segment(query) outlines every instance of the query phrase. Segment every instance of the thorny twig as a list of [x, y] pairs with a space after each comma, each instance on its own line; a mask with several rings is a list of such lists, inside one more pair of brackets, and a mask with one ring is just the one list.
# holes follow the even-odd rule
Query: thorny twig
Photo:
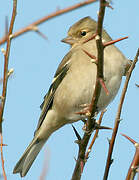
[[121, 134], [126, 138], [135, 146], [136, 150], [135, 155], [134, 153], [134, 157], [129, 168], [126, 178], [126, 180], [134, 180], [134, 178], [137, 172], [137, 170], [139, 167], [139, 143], [138, 143], [126, 135], [125, 134]]
[[[93, 145], [94, 145], [96, 138], [98, 137], [99, 129], [96, 129], [95, 133], [91, 142], [86, 153], [85, 158], [86, 159], [88, 159], [90, 153]], [[98, 125], [101, 125], [102, 119], [104, 115], [104, 113], [107, 111], [105, 110], [103, 111], [102, 111], [98, 121], [98, 123], [97, 121]]]
[[11, 43], [12, 35], [13, 28], [16, 14], [17, 2], [17, 0], [13, 0], [13, 9], [12, 16], [9, 29], [8, 35], [6, 35], [7, 39], [6, 38], [7, 43], [6, 50], [4, 54], [4, 69], [3, 82], [3, 86], [1, 99], [0, 108], [0, 127], [1, 143], [1, 157], [2, 165], [4, 180], [8, 180], [7, 179], [4, 167], [3, 153], [2, 149], [3, 145], [2, 130], [2, 122], [4, 109], [5, 105], [6, 97], [7, 88], [8, 76], [9, 78], [8, 74], [8, 70], [9, 56]]
[[[38, 20], [32, 23], [16, 32], [12, 34], [12, 38], [15, 38], [27, 32], [32, 31], [39, 32], [35, 30], [38, 29], [37, 26], [43, 23], [48, 20], [63, 14], [78, 8], [88, 5], [94, 2], [99, 1], [97, 0], [87, 0], [83, 2], [81, 2], [79, 3], [69, 7], [59, 10], [56, 11], [46, 16], [45, 16]], [[6, 42], [7, 38], [7, 36], [4, 36], [0, 41], [0, 45]], [[42, 33], [41, 34], [42, 36]]]
[[[97, 107], [96, 108], [98, 100], [100, 94], [101, 86], [98, 79], [101, 78], [103, 78], [103, 46], [101, 37], [102, 31], [102, 26], [105, 10], [105, 5], [106, 1], [104, 0], [100, 0], [100, 6], [98, 19], [97, 32], [96, 31], [97, 37], [100, 37], [96, 40], [98, 53], [97, 61], [98, 59], [97, 68], [97, 72], [96, 83], [94, 92], [91, 104], [91, 112], [89, 117], [87, 121], [87, 131], [90, 131], [91, 129], [95, 129], [95, 119], [91, 117], [94, 117]], [[79, 149], [78, 156], [75, 167], [72, 177], [72, 180], [80, 180], [83, 169], [86, 162], [85, 155], [86, 150], [89, 140], [91, 136], [91, 133], [85, 132], [83, 137], [80, 141], [79, 145]]]
[[116, 116], [115, 123], [112, 135], [110, 142], [108, 154], [107, 159], [106, 168], [105, 166], [105, 171], [104, 175], [103, 180], [107, 180], [109, 172], [109, 171], [111, 164], [112, 160], [111, 159], [113, 150], [116, 137], [120, 121], [121, 112], [122, 110], [123, 104], [127, 90], [129, 82], [131, 75], [136, 63], [137, 63], [139, 54], [139, 50], [138, 48], [136, 55], [132, 64], [127, 74], [123, 90], [121, 95], [120, 102], [118, 108], [117, 114]]

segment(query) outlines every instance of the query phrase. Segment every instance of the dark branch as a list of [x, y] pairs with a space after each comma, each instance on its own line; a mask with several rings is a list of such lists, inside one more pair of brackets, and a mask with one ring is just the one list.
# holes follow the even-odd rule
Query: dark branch
[[96, 83], [94, 92], [91, 104], [91, 112], [86, 124], [87, 126], [87, 130], [84, 134], [83, 137], [80, 142], [79, 147], [78, 157], [77, 159], [75, 168], [71, 180], [80, 180], [86, 160], [85, 155], [87, 146], [92, 133], [87, 133], [95, 129], [95, 119], [92, 117], [94, 117], [97, 110], [97, 104], [100, 94], [101, 89], [101, 85], [99, 82], [99, 78], [103, 78], [103, 46], [101, 36], [102, 32], [102, 26], [105, 10], [105, 5], [106, 1], [104, 0], [100, 0], [100, 6], [98, 20], [96, 35], [97, 35], [96, 37], [100, 37], [96, 39], [97, 47], [97, 68], [97, 72]]

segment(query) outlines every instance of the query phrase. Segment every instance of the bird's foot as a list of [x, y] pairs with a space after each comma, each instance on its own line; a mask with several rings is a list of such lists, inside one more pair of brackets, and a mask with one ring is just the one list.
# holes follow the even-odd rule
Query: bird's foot
[[[78, 107], [84, 108], [80, 111], [79, 112], [75, 112], [75, 114], [84, 115], [87, 117], [91, 116], [92, 106], [91, 104], [82, 104]], [[97, 107], [96, 109], [96, 113], [95, 111], [94, 117], [96, 117], [99, 111]]]
[[81, 111], [77, 112], [74, 113], [76, 114], [88, 116], [91, 116], [91, 104], [81, 104], [80, 107], [83, 108]]

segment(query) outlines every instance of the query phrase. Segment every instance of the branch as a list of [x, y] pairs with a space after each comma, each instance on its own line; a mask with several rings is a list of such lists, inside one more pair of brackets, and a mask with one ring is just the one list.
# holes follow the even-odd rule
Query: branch
[[96, 39], [97, 49], [98, 54], [97, 61], [98, 59], [97, 66], [97, 72], [96, 83], [94, 92], [91, 104], [91, 112], [89, 117], [87, 121], [87, 130], [84, 134], [83, 137], [80, 142], [79, 145], [78, 157], [76, 163], [75, 168], [73, 173], [72, 178], [71, 180], [80, 180], [83, 170], [84, 166], [86, 162], [85, 155], [87, 146], [92, 133], [87, 133], [87, 131], [90, 131], [95, 129], [95, 119], [91, 117], [94, 117], [95, 113], [97, 110], [97, 104], [99, 97], [101, 89], [101, 86], [99, 82], [99, 78], [103, 78], [103, 47], [101, 35], [102, 33], [102, 26], [105, 10], [105, 5], [106, 1], [104, 0], [100, 0], [100, 6], [98, 18], [97, 30], [96, 32], [97, 36], [95, 37], [101, 37]]
[[107, 159], [106, 168], [105, 166], [105, 171], [104, 175], [103, 180], [107, 180], [109, 172], [109, 170], [111, 165], [112, 159], [111, 160], [113, 150], [116, 137], [120, 121], [121, 112], [122, 110], [123, 104], [127, 90], [129, 82], [131, 75], [136, 63], [137, 63], [139, 54], [139, 50], [138, 48], [136, 55], [132, 64], [127, 74], [124, 86], [120, 100], [120, 102], [118, 108], [117, 114], [116, 116], [115, 123], [112, 135], [110, 142], [108, 154]]
[[127, 174], [126, 180], [133, 180], [137, 172], [136, 170], [138, 169], [139, 165], [139, 143], [138, 143], [126, 135], [124, 134], [121, 135], [123, 136], [129, 140], [135, 147], [136, 149], [133, 160], [132, 161]]
[[[97, 137], [98, 137], [99, 129], [96, 129], [94, 136], [90, 144], [90, 146], [89, 146], [85, 156], [86, 159], [88, 159], [90, 153], [93, 145], [94, 145], [95, 142]], [[101, 112], [101, 114], [97, 123], [99, 124], [97, 125], [101, 125], [102, 119], [104, 115], [104, 113], [107, 111], [105, 110]]]
[[3, 115], [5, 104], [6, 96], [7, 88], [8, 76], [9, 78], [8, 74], [8, 70], [9, 56], [11, 43], [12, 35], [13, 28], [16, 14], [17, 0], [13, 0], [13, 9], [10, 25], [8, 35], [6, 35], [7, 39], [7, 43], [6, 50], [4, 56], [4, 69], [3, 82], [3, 86], [1, 99], [0, 106], [0, 127], [1, 143], [1, 156], [2, 166], [4, 179], [7, 180], [6, 174], [4, 168], [3, 152], [2, 149], [3, 145], [2, 132], [2, 123]]
[[[10, 26], [9, 31], [7, 37], [8, 37], [7, 39], [7, 43], [6, 50], [4, 54], [4, 68], [3, 83], [2, 98], [0, 106], [0, 127], [2, 123], [3, 113], [5, 104], [6, 96], [7, 88], [8, 76], [9, 78], [8, 73], [8, 69], [9, 57], [11, 42], [12, 37], [13, 39], [12, 30], [13, 32], [13, 27], [15, 19], [16, 13], [17, 0], [13, 0], [13, 10]], [[0, 130], [1, 132], [1, 127]]]
[[[48, 15], [32, 23], [18, 31], [14, 33], [13, 32], [13, 36], [12, 34], [13, 38], [15, 38], [27, 32], [36, 30], [36, 27], [41, 24], [48, 20], [53, 18], [57, 16], [59, 16], [63, 14], [73, 10], [90, 4], [99, 0], [87, 0], [83, 2], [81, 2], [79, 3], [69, 7], [59, 10]], [[7, 38], [7, 36], [4, 36], [0, 41], [0, 45], [6, 42]]]

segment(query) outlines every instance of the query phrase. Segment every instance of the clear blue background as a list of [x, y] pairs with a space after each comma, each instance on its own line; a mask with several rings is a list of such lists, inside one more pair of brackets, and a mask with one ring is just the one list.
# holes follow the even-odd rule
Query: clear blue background
[[[81, 18], [87, 16], [97, 19], [97, 12], [99, 7], [99, 3], [92, 4], [54, 18], [46, 22], [39, 26], [40, 31], [44, 33], [48, 38], [48, 42], [34, 32], [29, 32], [19, 37], [12, 41], [9, 63], [9, 69], [14, 67], [14, 73], [9, 79], [6, 105], [5, 109], [3, 127], [3, 135], [4, 143], [9, 145], [4, 148], [5, 169], [9, 180], [17, 180], [21, 179], [19, 175], [12, 175], [14, 165], [18, 160], [31, 140], [39, 118], [40, 112], [39, 106], [42, 102], [44, 96], [50, 85], [57, 67], [64, 55], [68, 52], [69, 48], [66, 44], [61, 43], [60, 40], [65, 37], [70, 26]], [[74, 157], [77, 157], [78, 147], [74, 142], [76, 138], [72, 129], [71, 125], [67, 125], [52, 135], [34, 163], [24, 180], [34, 180], [39, 179], [42, 169], [45, 156], [48, 167], [48, 171], [46, 179], [51, 180], [70, 180], [74, 168], [75, 162]], [[139, 88], [135, 87], [135, 83], [139, 83], [139, 64], [137, 64], [131, 79], [123, 108], [121, 117], [122, 119], [113, 154], [114, 162], [111, 167], [109, 177], [110, 180], [119, 179], [124, 180], [131, 161], [133, 157], [135, 149], [120, 133], [125, 133], [135, 140], [139, 142], [139, 120], [138, 116], [139, 102]], [[139, 46], [139, 13], [138, 9], [139, 5], [139, 1], [113, 0], [112, 3], [114, 10], [107, 8], [104, 23], [104, 27], [114, 39], [125, 36], [129, 36], [129, 38], [116, 44], [121, 50], [127, 58], [133, 59]], [[72, 5], [79, 2], [72, 0], [68, 1], [64, 0], [51, 1], [39, 0], [41, 1], [28, 0], [18, 1], [17, 15], [14, 27], [14, 32], [42, 17], [55, 11]], [[102, 130], [94, 146], [84, 170], [82, 177], [83, 180], [102, 180], [108, 149], [108, 143], [107, 138], [111, 138], [111, 131]], [[1, 2], [0, 19], [0, 37], [4, 37], [5, 17], [11, 18], [12, 8], [12, 1], [5, 0]], [[108, 109], [103, 120], [103, 125], [113, 127], [121, 92], [121, 88], [119, 93]], [[0, 77], [2, 77], [4, 57], [0, 51]], [[82, 135], [82, 122], [74, 124]], [[3, 172], [0, 166], [0, 174]], [[0, 84], [0, 90], [3, 88]], [[0, 48], [5, 47], [3, 44]]]

